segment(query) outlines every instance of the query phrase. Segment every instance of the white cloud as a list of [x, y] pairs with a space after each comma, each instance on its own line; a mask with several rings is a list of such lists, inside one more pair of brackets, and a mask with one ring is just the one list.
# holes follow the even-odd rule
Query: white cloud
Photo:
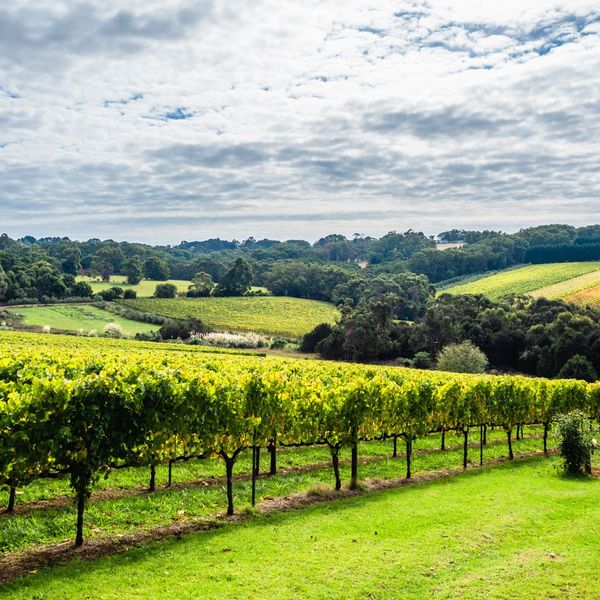
[[600, 220], [600, 10], [595, 1], [554, 0], [489, 2], [442, 0], [393, 2], [268, 0], [81, 2], [18, 0], [0, 10], [0, 205], [3, 229], [13, 234], [89, 236], [168, 242], [211, 236], [317, 237], [332, 231], [380, 234], [392, 229], [413, 227], [432, 232], [454, 226], [515, 229], [528, 224], [563, 221], [583, 224]]

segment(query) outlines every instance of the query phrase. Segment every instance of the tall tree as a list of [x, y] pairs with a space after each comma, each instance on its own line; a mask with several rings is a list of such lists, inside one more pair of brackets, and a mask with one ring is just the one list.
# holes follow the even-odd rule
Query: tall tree
[[147, 259], [146, 260], [143, 265], [143, 271], [146, 278], [152, 280], [164, 281], [168, 279], [169, 275], [169, 270], [167, 264], [160, 258], [152, 256]]
[[127, 282], [132, 285], [136, 285], [142, 280], [143, 276], [143, 269], [141, 260], [138, 256], [134, 256], [125, 263], [124, 267], [125, 273], [127, 277]]
[[246, 259], [240, 257], [236, 259], [235, 263], [231, 268], [224, 276], [216, 289], [216, 294], [220, 296], [241, 296], [249, 290], [253, 280], [253, 275], [251, 266]]

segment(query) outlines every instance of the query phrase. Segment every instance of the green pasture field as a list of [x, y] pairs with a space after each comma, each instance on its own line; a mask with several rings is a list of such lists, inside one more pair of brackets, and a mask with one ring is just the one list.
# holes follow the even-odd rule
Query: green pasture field
[[86, 333], [94, 329], [101, 335], [106, 323], [116, 323], [120, 325], [125, 335], [133, 336], [137, 333], [147, 332], [157, 330], [160, 326], [134, 321], [120, 317], [108, 311], [89, 305], [58, 304], [54, 305], [23, 307], [10, 309], [9, 314], [22, 316], [20, 323], [25, 326], [40, 327], [49, 326], [51, 330], [79, 332], [82, 328]]
[[[155, 599], [330, 598], [485, 599], [600, 598], [600, 579], [596, 576], [600, 555], [600, 502], [600, 479], [565, 478], [558, 473], [558, 459], [539, 456], [413, 486], [355, 496], [289, 512], [258, 514], [215, 530], [187, 535], [180, 539], [157, 542], [102, 559], [72, 563], [35, 573], [4, 587], [0, 592], [5, 599]], [[192, 507], [199, 498], [171, 498], [172, 515], [187, 501]], [[145, 521], [137, 510], [129, 512], [129, 519]], [[125, 516], [125, 508], [112, 507], [113, 512]]]
[[482, 294], [494, 300], [498, 300], [503, 296], [511, 294], [528, 294], [553, 298], [561, 298], [583, 287], [587, 283], [591, 285], [595, 282], [600, 280], [600, 261], [587, 262], [556, 263], [536, 265], [530, 265], [515, 269], [511, 269], [444, 289], [441, 293], [462, 294]]
[[93, 278], [85, 276], [81, 276], [77, 277], [77, 281], [84, 281], [90, 284], [95, 294], [112, 287], [120, 287], [125, 290], [130, 289], [135, 291], [138, 297], [144, 298], [153, 296], [157, 285], [166, 283], [170, 283], [177, 286], [178, 292], [183, 293], [187, 292], [191, 282], [186, 280], [177, 280], [157, 281], [144, 279], [139, 283], [135, 285], [130, 285], [126, 283], [126, 277], [121, 275], [112, 275], [110, 282], [103, 282], [98, 278]]
[[296, 337], [304, 334], [323, 322], [334, 323], [339, 314], [338, 310], [331, 304], [312, 300], [285, 297], [267, 296], [227, 297], [122, 300], [118, 301], [123, 305], [144, 312], [148, 312], [167, 317], [178, 318], [196, 317], [215, 329], [235, 331], [252, 331], [274, 335], [292, 336]]

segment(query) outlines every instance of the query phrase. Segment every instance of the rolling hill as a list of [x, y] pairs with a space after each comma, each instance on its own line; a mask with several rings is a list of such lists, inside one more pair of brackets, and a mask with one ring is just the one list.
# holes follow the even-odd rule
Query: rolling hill
[[482, 294], [494, 300], [510, 294], [529, 294], [535, 297], [545, 297], [553, 299], [570, 299], [574, 301], [582, 300], [587, 297], [582, 291], [592, 290], [600, 284], [600, 261], [590, 262], [556, 263], [535, 265], [530, 265], [515, 269], [510, 269], [461, 284], [444, 289], [443, 293], [460, 294]]
[[265, 296], [248, 297], [225, 297], [123, 300], [118, 303], [136, 310], [173, 318], [196, 317], [211, 327], [222, 330], [241, 331], [253, 331], [261, 333], [296, 337], [305, 334], [319, 324], [324, 322], [333, 323], [340, 314], [332, 304], [311, 300], [287, 297]]

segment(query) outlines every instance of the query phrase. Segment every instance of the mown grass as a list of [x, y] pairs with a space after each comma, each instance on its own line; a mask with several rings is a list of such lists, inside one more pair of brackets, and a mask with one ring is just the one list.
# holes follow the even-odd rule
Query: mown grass
[[49, 326], [52, 330], [67, 331], [81, 331], [88, 332], [95, 329], [100, 335], [107, 323], [116, 323], [120, 325], [125, 335], [133, 336], [137, 333], [147, 332], [158, 329], [157, 325], [139, 322], [123, 318], [108, 311], [88, 305], [56, 304], [58, 305], [22, 307], [9, 310], [10, 314], [17, 315], [22, 317], [21, 323], [26, 326], [39, 327]]
[[96, 599], [137, 598], [169, 599], [336, 598], [478, 599], [600, 598], [600, 581], [596, 575], [600, 554], [600, 526], [599, 479], [567, 479], [558, 474], [556, 459], [533, 458], [408, 488], [389, 490], [318, 505], [298, 511], [253, 517], [244, 523], [183, 537], [179, 540], [153, 544], [93, 562], [76, 562], [33, 575], [4, 588], [2, 597], [16, 599], [92, 598]]
[[191, 281], [170, 279], [166, 281], [144, 280], [134, 286], [127, 283], [127, 277], [120, 275], [112, 275], [110, 282], [103, 282], [98, 279], [85, 276], [76, 277], [78, 281], [84, 281], [90, 284], [95, 294], [112, 287], [120, 287], [123, 289], [130, 289], [135, 291], [140, 298], [153, 296], [157, 285], [166, 283], [170, 283], [176, 285], [178, 292], [183, 293], [188, 291]]
[[265, 296], [263, 297], [213, 297], [205, 298], [149, 299], [127, 300], [119, 301], [124, 305], [143, 312], [148, 312], [168, 317], [177, 318], [197, 317], [211, 327], [234, 331], [254, 331], [267, 334], [289, 336], [301, 336], [323, 322], [333, 323], [340, 314], [332, 304], [312, 300], [284, 297]]
[[[174, 522], [191, 522], [223, 514], [227, 505], [223, 482], [219, 481], [214, 485], [175, 486], [171, 488], [161, 487], [154, 493], [121, 494], [117, 497], [92, 499], [86, 512], [85, 535], [91, 537], [128, 533]], [[11, 515], [0, 514], [0, 553], [23, 550], [40, 543], [52, 543], [72, 539], [75, 522], [75, 511], [71, 503], [57, 507], [32, 510]], [[322, 467], [303, 472], [289, 472], [257, 481], [257, 496], [280, 497], [321, 487], [333, 488], [334, 480], [326, 448], [300, 448], [281, 452], [278, 461], [280, 467], [298, 467], [323, 463]], [[362, 457], [375, 457], [378, 459], [359, 466], [360, 478], [378, 478], [385, 479], [401, 477], [405, 474], [405, 458], [391, 459], [391, 441], [362, 443], [358, 454]], [[462, 466], [462, 449], [451, 449], [443, 452], [416, 453], [413, 459], [413, 472], [436, 470]], [[224, 467], [218, 459], [176, 465], [174, 469], [174, 484], [224, 475]], [[146, 467], [118, 471], [100, 482], [99, 488], [105, 487], [138, 489], [148, 484], [149, 471]], [[19, 503], [51, 498], [57, 495], [69, 493], [67, 481], [41, 480], [27, 487], [19, 498]], [[236, 510], [242, 510], [250, 506], [251, 481], [238, 479], [234, 486]], [[507, 456], [506, 444], [490, 444], [485, 449], [485, 460]], [[528, 451], [542, 448], [540, 439], [526, 439], [515, 443], [516, 451]], [[415, 444], [415, 450], [433, 448], [439, 446], [439, 436], [432, 436]], [[235, 467], [235, 473], [249, 472], [250, 458], [246, 453]], [[157, 478], [159, 485], [166, 482], [166, 466], [158, 469]], [[344, 465], [341, 470], [343, 480], [350, 481], [349, 465]], [[478, 462], [478, 449], [470, 449], [471, 461]], [[505, 439], [501, 432], [490, 432], [490, 439]], [[447, 443], [460, 444], [458, 436], [449, 436]], [[344, 449], [341, 454], [342, 460], [349, 460], [349, 449]], [[262, 461], [263, 471], [268, 467], [266, 455]], [[477, 441], [477, 436], [473, 435], [470, 441]], [[1, 501], [7, 501], [5, 492]]]
[[600, 270], [600, 262], [590, 262], [557, 263], [538, 265], [531, 265], [515, 269], [511, 269], [486, 277], [444, 289], [442, 293], [461, 294], [482, 294], [494, 300], [509, 294], [537, 294], [537, 290], [551, 286], [595, 272]]

